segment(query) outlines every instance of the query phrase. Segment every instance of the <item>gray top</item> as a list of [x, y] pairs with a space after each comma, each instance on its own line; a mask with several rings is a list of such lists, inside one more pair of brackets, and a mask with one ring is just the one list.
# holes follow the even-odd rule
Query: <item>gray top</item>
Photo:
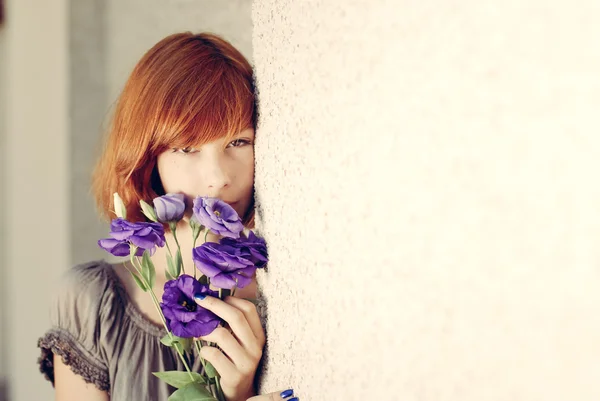
[[[53, 354], [60, 355], [66, 364], [86, 381], [109, 393], [112, 401], [152, 400], [165, 401], [175, 389], [167, 385], [151, 373], [156, 371], [185, 370], [174, 349], [162, 345], [159, 341], [166, 333], [164, 328], [158, 327], [144, 316], [130, 300], [112, 265], [104, 261], [96, 261], [74, 267], [64, 274], [59, 288], [51, 304], [51, 328], [39, 339], [38, 346], [42, 349], [39, 361], [41, 372], [54, 384]], [[201, 362], [193, 353], [189, 364], [194, 371], [201, 372]]]

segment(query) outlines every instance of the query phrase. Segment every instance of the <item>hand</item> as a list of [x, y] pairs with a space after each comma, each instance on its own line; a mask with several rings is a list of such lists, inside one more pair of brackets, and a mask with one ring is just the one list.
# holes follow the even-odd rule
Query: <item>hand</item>
[[223, 300], [213, 297], [207, 296], [202, 300], [196, 297], [196, 302], [201, 306], [213, 312], [229, 324], [231, 331], [223, 327], [219, 327], [207, 336], [199, 337], [203, 340], [216, 343], [221, 349], [209, 346], [202, 346], [200, 356], [212, 364], [221, 377], [220, 382], [222, 389], [227, 401], [245, 401], [255, 394], [253, 386], [255, 373], [261, 358], [266, 339], [255, 305], [249, 301], [229, 296]]
[[256, 396], [248, 399], [247, 401], [279, 401], [283, 400], [288, 401], [298, 401], [298, 397], [293, 397], [293, 390], [289, 389], [289, 390], [274, 392], [269, 394]]

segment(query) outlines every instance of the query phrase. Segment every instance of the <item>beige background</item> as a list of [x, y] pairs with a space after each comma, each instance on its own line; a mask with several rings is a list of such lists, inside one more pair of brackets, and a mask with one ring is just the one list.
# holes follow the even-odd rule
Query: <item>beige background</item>
[[224, 1], [9, 0], [7, 24], [0, 31], [0, 153], [1, 285], [0, 376], [9, 382], [13, 401], [52, 399], [51, 388], [37, 372], [35, 341], [47, 325], [45, 304], [56, 276], [71, 264], [99, 256], [94, 241], [106, 230], [96, 221], [88, 195], [88, 176], [102, 122], [134, 61], [156, 41], [174, 30], [211, 30], [223, 34], [255, 61], [260, 96], [261, 118], [256, 148], [259, 232], [268, 240], [271, 257], [270, 270], [258, 277], [269, 304], [268, 353], [262, 385], [264, 391], [293, 387], [302, 400], [493, 401], [497, 400], [594, 401], [600, 400], [600, 245], [598, 109], [600, 105], [600, 3], [594, 0], [576, 2], [530, 0], [441, 2], [367, 1], [253, 1]]
[[[7, 300], [4, 289], [6, 281], [6, 275], [4, 263], [0, 263], [0, 400], [4, 401], [3, 394], [6, 392], [4, 388], [5, 384], [6, 361], [7, 355], [4, 349], [7, 342], [6, 331], [6, 313], [5, 308]], [[4, 158], [6, 146], [5, 140], [6, 126], [6, 71], [6, 62], [4, 61], [6, 56], [6, 47], [5, 30], [0, 24], [0, 61], [0, 91], [0, 155]], [[6, 217], [5, 211], [6, 207], [6, 202], [4, 198], [5, 179], [5, 175], [1, 173], [4, 169], [0, 167], [0, 227], [4, 224]], [[5, 230], [0, 228], [0, 256], [5, 254], [5, 243], [6, 239]]]

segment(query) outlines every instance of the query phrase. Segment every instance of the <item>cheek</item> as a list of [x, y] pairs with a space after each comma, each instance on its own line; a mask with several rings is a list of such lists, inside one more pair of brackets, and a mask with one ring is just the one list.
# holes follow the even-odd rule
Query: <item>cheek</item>
[[243, 159], [240, 164], [238, 177], [243, 181], [245, 187], [252, 187], [254, 183], [254, 159], [253, 154]]
[[168, 193], [179, 192], [183, 189], [181, 184], [185, 181], [184, 170], [178, 161], [176, 157], [173, 157], [169, 154], [162, 154], [157, 161], [157, 167], [159, 176], [164, 189]]

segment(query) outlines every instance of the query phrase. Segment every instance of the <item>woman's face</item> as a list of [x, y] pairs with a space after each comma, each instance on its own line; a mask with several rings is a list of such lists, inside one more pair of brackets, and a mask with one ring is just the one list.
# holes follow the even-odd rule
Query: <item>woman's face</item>
[[158, 172], [164, 189], [166, 193], [181, 193], [186, 195], [187, 215], [191, 215], [191, 208], [193, 199], [198, 196], [216, 197], [228, 203], [236, 210], [240, 217], [244, 216], [251, 202], [254, 182], [254, 129], [248, 129], [241, 132], [230, 141], [226, 143], [224, 138], [205, 144], [198, 148], [169, 149], [158, 156], [157, 163]]

